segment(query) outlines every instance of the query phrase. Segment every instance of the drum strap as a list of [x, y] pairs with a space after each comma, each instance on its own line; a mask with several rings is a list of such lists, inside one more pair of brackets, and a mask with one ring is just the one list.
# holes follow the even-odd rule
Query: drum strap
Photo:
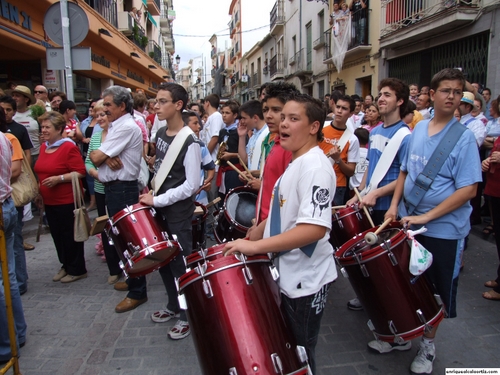
[[[275, 186], [273, 196], [272, 205], [272, 209], [270, 217], [270, 236], [274, 236], [282, 233], [281, 230], [281, 211], [280, 213], [281, 206], [281, 202], [279, 188], [281, 181], [282, 177], [280, 177]], [[306, 256], [311, 257], [317, 245], [317, 241], [300, 248]], [[276, 258], [290, 251], [291, 250], [279, 252], [273, 254], [273, 258]]]
[[185, 142], [189, 135], [194, 134], [189, 126], [184, 126], [177, 134], [172, 142], [168, 148], [166, 153], [159, 168], [151, 182], [155, 194], [157, 194], [163, 183], [167, 177], [183, 146]]
[[409, 216], [411, 215], [428, 190], [447, 159], [463, 133], [467, 128], [459, 122], [455, 120], [450, 127], [447, 132], [443, 137], [425, 166], [422, 172], [416, 177], [415, 184], [410, 193], [404, 198], [404, 202]]

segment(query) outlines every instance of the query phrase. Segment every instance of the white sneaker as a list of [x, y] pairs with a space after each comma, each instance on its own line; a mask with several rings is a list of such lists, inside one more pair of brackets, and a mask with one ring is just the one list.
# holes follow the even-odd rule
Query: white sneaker
[[420, 346], [416, 356], [411, 365], [410, 370], [411, 374], [415, 375], [426, 374], [431, 374], [433, 370], [433, 362], [435, 358], [435, 348], [434, 344], [430, 345], [426, 345], [422, 342], [420, 342]]
[[187, 321], [178, 320], [174, 327], [172, 327], [168, 334], [168, 337], [173, 340], [177, 340], [182, 339], [186, 337], [190, 334], [190, 330], [189, 325]]
[[357, 311], [363, 310], [363, 307], [361, 303], [358, 298], [354, 298], [354, 299], [349, 300], [347, 304], [348, 309], [352, 310]]
[[410, 350], [411, 348], [411, 341], [406, 342], [402, 344], [392, 343], [386, 342], [379, 340], [373, 340], [368, 343], [368, 347], [373, 350], [379, 353], [383, 354], [388, 353], [394, 350], [403, 351]]
[[155, 312], [151, 315], [151, 319], [153, 322], [160, 323], [166, 322], [170, 320], [175, 317], [179, 317], [180, 315], [179, 313], [175, 313], [167, 308], [163, 309], [165, 310], [160, 310]]

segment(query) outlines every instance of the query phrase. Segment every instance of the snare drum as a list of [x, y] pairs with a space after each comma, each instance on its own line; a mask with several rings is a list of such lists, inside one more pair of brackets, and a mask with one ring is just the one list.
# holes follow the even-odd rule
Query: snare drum
[[196, 208], [195, 212], [196, 210], [202, 210], [202, 213], [193, 215], [192, 224], [192, 250], [194, 251], [200, 249], [204, 249], [206, 246], [206, 238], [205, 234], [206, 224], [206, 220], [208, 215], [208, 211], [205, 205], [195, 201]]
[[252, 225], [252, 221], [255, 217], [255, 213], [257, 197], [256, 191], [244, 186], [238, 187], [229, 191], [225, 199], [223, 208], [220, 212], [217, 218], [214, 232], [217, 243], [221, 243], [245, 237], [248, 230]]
[[223, 252], [224, 246], [225, 248], [226, 243], [222, 243], [224, 244], [219, 244], [212, 247], [208, 249], [201, 249], [185, 257], [185, 261], [186, 267], [190, 269], [194, 268], [198, 264], [203, 263], [207, 261], [213, 261], [220, 258], [224, 257]]
[[372, 228], [370, 223], [363, 210], [359, 208], [357, 203], [352, 206], [348, 206], [337, 211], [332, 216], [332, 227], [329, 241], [335, 250], [340, 248], [345, 243], [351, 239], [356, 235], [361, 233], [366, 230]]
[[280, 308], [280, 295], [279, 288], [272, 275], [277, 276], [268, 257], [264, 255], [248, 257], [231, 255], [199, 264], [192, 270], [183, 275], [179, 280], [179, 294], [186, 299], [188, 308], [187, 312], [195, 346], [203, 374], [299, 374], [304, 375], [308, 374], [307, 356], [304, 348], [295, 344], [293, 336], [286, 327]]
[[177, 241], [173, 241], [169, 231], [161, 228], [167, 224], [161, 220], [153, 207], [140, 204], [134, 204], [125, 208], [109, 219], [105, 229], [110, 244], [115, 246], [121, 260], [119, 263], [126, 277], [136, 277], [143, 276], [154, 271], [167, 264], [180, 252], [180, 246]]
[[364, 239], [364, 235], [369, 232], [375, 232], [378, 227], [372, 228], [358, 235], [346, 243], [336, 252], [335, 257], [338, 263], [342, 267], [341, 272], [347, 277], [366, 311], [370, 319], [368, 325], [378, 339], [388, 342], [400, 342], [408, 341], [424, 334], [444, 318], [444, 307], [440, 297], [434, 291], [424, 274], [416, 277], [409, 272], [410, 249], [406, 234], [398, 223], [394, 222], [378, 235], [380, 244], [368, 245]]

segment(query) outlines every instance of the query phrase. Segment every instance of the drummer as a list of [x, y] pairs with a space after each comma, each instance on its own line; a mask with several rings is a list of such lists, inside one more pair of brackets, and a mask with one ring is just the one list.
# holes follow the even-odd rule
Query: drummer
[[[408, 201], [417, 202], [412, 199], [416, 178], [424, 169], [424, 160], [431, 164], [432, 154], [437, 148], [441, 149], [440, 141], [444, 138], [449, 139], [449, 128], [463, 126], [454, 119], [454, 111], [459, 107], [465, 83], [465, 79], [461, 71], [456, 69], [444, 69], [436, 74], [431, 81], [430, 97], [434, 103], [434, 119], [419, 122], [411, 136], [407, 157], [403, 160], [390, 208], [384, 217], [394, 219], [402, 216], [401, 223], [415, 229], [425, 226], [428, 231], [416, 237], [418, 241], [433, 254], [433, 263], [426, 273], [429, 279], [435, 286], [445, 305], [448, 319], [456, 317], [456, 299], [459, 271], [464, 245], [464, 240], [470, 230], [469, 218], [472, 209], [468, 201], [476, 195], [477, 183], [481, 181], [481, 165], [474, 135], [469, 129], [464, 130], [428, 189], [412, 211]], [[431, 331], [424, 333], [418, 352], [410, 368], [412, 374], [432, 374], [435, 351], [434, 340], [437, 329], [436, 324]], [[395, 350], [407, 350], [411, 348], [411, 341], [400, 345], [372, 341], [368, 346], [383, 354]]]
[[[159, 129], [156, 136], [155, 185], [158, 193], [154, 198], [151, 194], [140, 195], [140, 203], [156, 207], [167, 223], [171, 233], [176, 235], [183, 251], [165, 266], [161, 267], [159, 271], [166, 289], [168, 298], [168, 303], [165, 309], [152, 313], [151, 318], [154, 322], [161, 323], [166, 322], [174, 318], [178, 318], [177, 322], [168, 333], [168, 337], [173, 340], [183, 339], [189, 335], [190, 331], [185, 310], [180, 307], [174, 278], [178, 278], [186, 272], [183, 256], [192, 249], [192, 216], [195, 208], [194, 197], [200, 186], [201, 162], [201, 143], [193, 133], [189, 134], [177, 154], [168, 154], [170, 148], [179, 132], [186, 126], [181, 113], [185, 109], [188, 99], [188, 94], [182, 86], [174, 83], [163, 83], [159, 87], [154, 108], [159, 120], [166, 120], [169, 125]], [[158, 172], [164, 160], [175, 160], [165, 181], [157, 181]]]
[[281, 293], [282, 307], [286, 320], [294, 335], [298, 345], [305, 347], [313, 375], [315, 371], [315, 350], [329, 286], [337, 277], [333, 256], [333, 249], [328, 240], [328, 234], [331, 228], [331, 206], [336, 186], [335, 174], [329, 161], [317, 144], [321, 139], [325, 115], [322, 102], [307, 95], [299, 93], [291, 96], [281, 112], [280, 135], [281, 146], [292, 153], [292, 161], [285, 172], [275, 185], [269, 217], [255, 228], [253, 238], [257, 241], [236, 240], [227, 244], [224, 249], [226, 255], [238, 252], [249, 255], [274, 253], [274, 258], [280, 274], [278, 281]]

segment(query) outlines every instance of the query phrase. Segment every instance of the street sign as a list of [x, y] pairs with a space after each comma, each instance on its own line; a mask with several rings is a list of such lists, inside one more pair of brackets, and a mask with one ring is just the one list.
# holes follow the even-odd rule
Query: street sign
[[[70, 45], [73, 47], [81, 43], [87, 36], [89, 29], [89, 21], [85, 12], [81, 7], [74, 3], [68, 1], [68, 12], [70, 36]], [[63, 46], [62, 25], [60, 2], [56, 2], [47, 9], [44, 19], [44, 30], [52, 41], [58, 45]]]
[[[73, 66], [72, 67], [73, 70], [92, 70], [91, 53], [91, 47], [75, 47], [71, 49], [71, 58]], [[63, 48], [49, 47], [46, 50], [47, 69], [52, 70], [65, 70], [64, 52]]]

